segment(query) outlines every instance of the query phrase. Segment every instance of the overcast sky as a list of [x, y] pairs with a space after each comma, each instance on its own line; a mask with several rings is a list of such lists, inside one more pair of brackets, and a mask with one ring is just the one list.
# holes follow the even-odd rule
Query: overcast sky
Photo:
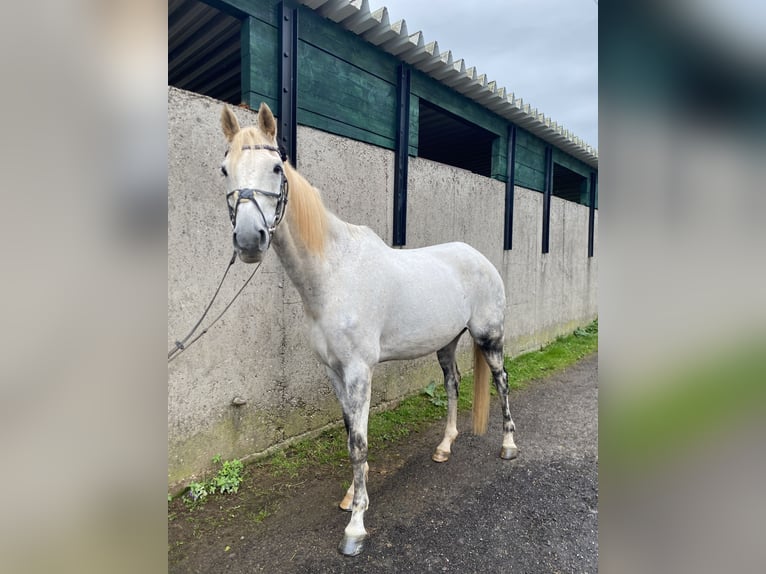
[[598, 147], [598, 95], [597, 91], [598, 7], [595, 0], [483, 0], [472, 2], [465, 0], [370, 0], [370, 11], [387, 6], [391, 23], [404, 19], [410, 34], [422, 30], [426, 43], [437, 41], [441, 51], [451, 50], [454, 59], [464, 58], [467, 67], [475, 66], [479, 74], [486, 73], [488, 81], [494, 81], [560, 124], [594, 147]]

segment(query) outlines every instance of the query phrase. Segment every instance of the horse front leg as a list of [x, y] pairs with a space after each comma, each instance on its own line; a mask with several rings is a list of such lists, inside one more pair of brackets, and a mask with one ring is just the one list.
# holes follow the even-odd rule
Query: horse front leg
[[367, 432], [371, 393], [371, 370], [366, 366], [344, 368], [342, 393], [337, 393], [340, 400], [348, 436], [348, 450], [353, 472], [353, 483], [346, 495], [351, 501], [344, 500], [341, 504], [341, 508], [351, 508], [351, 518], [344, 532], [343, 538], [338, 548], [341, 553], [348, 556], [356, 556], [363, 551], [368, 534], [364, 526], [364, 513], [369, 505], [366, 483], [368, 467], [367, 460]]
[[[354, 488], [353, 475], [352, 477], [352, 481], [343, 499], [339, 504], [340, 508], [345, 511], [352, 511], [352, 506], [354, 494]], [[365, 462], [365, 483], [368, 477], [369, 468], [369, 464]]]

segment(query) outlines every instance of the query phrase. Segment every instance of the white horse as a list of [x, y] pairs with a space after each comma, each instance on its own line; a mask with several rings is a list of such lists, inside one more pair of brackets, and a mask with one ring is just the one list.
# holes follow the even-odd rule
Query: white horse
[[325, 209], [319, 194], [281, 155], [276, 142], [276, 123], [269, 107], [261, 103], [256, 126], [241, 128], [229, 107], [223, 109], [221, 121], [229, 146], [221, 170], [226, 180], [235, 251], [244, 263], [260, 262], [271, 244], [303, 301], [310, 343], [324, 364], [342, 408], [354, 481], [339, 506], [352, 513], [338, 550], [345, 555], [359, 555], [368, 536], [362, 519], [368, 506], [367, 478], [367, 433], [373, 368], [380, 362], [398, 359], [413, 359], [436, 351], [448, 397], [448, 415], [445, 435], [431, 458], [438, 463], [448, 460], [457, 432], [458, 370], [454, 355], [460, 336], [468, 329], [474, 341], [474, 383], [473, 428], [478, 435], [486, 432], [489, 404], [489, 376], [490, 370], [502, 403], [503, 423], [502, 459], [514, 459], [518, 452], [513, 436], [515, 428], [509, 409], [507, 378], [503, 364], [505, 294], [502, 279], [492, 264], [480, 252], [461, 242], [408, 250], [393, 250], [368, 228], [345, 223]]

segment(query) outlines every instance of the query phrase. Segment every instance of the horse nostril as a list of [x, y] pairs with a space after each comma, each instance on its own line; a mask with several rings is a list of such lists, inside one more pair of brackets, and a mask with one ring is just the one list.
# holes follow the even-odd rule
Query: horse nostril
[[265, 250], [268, 246], [268, 234], [265, 230], [261, 229], [260, 231], [259, 229], [259, 244], [261, 248], [261, 250]]
[[233, 232], [232, 239], [235, 248], [247, 251], [265, 251], [269, 246], [270, 237], [268, 231], [260, 229], [258, 230], [252, 230], [241, 233]]

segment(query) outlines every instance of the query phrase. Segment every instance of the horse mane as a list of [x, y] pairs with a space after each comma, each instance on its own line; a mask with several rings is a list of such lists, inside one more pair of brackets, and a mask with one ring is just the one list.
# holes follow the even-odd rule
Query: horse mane
[[[285, 173], [288, 183], [288, 200], [286, 216], [290, 227], [309, 252], [322, 256], [324, 252], [325, 242], [328, 227], [327, 220], [327, 212], [318, 190], [309, 183], [289, 162], [285, 160], [284, 165]], [[249, 126], [240, 130], [232, 139], [229, 149], [232, 163], [236, 163], [241, 155], [243, 146], [252, 145], [275, 145], [255, 126]]]
[[234, 136], [231, 141], [227, 152], [233, 165], [237, 163], [242, 154], [243, 146], [256, 145], [273, 145], [259, 130], [256, 126], [248, 126], [239, 130]]
[[286, 216], [291, 229], [295, 231], [308, 251], [315, 254], [323, 255], [328, 227], [327, 212], [318, 190], [314, 187], [297, 171], [286, 160], [284, 167], [288, 183], [288, 200]]

